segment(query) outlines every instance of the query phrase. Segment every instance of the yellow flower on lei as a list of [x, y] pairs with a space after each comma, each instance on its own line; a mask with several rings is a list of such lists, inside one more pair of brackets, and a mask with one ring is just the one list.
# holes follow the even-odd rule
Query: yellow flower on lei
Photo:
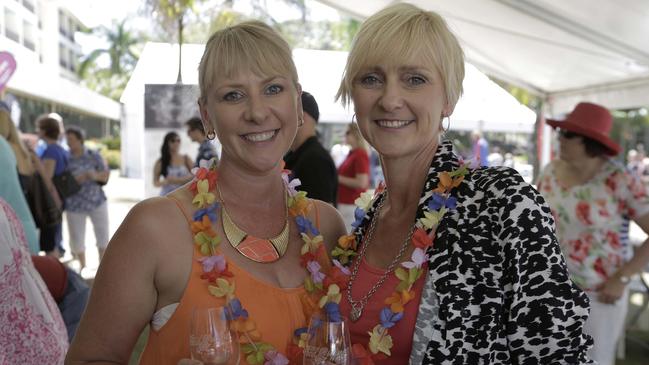
[[219, 277], [216, 281], [216, 285], [212, 285], [208, 286], [209, 293], [218, 298], [225, 297], [228, 302], [234, 297], [235, 284], [231, 283], [227, 280]]
[[431, 229], [437, 226], [442, 218], [446, 211], [446, 208], [442, 207], [439, 211], [424, 211], [424, 217], [420, 218], [419, 221], [426, 229]]
[[204, 179], [197, 182], [197, 193], [193, 199], [192, 202], [194, 205], [201, 209], [208, 205], [212, 204], [215, 200], [215, 195], [209, 191], [209, 183], [207, 179]]
[[194, 243], [199, 246], [199, 249], [202, 255], [207, 256], [211, 255], [213, 249], [220, 244], [221, 238], [216, 235], [210, 236], [206, 231], [202, 231], [197, 233], [194, 237]]
[[326, 303], [330, 302], [339, 303], [341, 299], [341, 295], [339, 286], [337, 284], [333, 284], [328, 287], [328, 291], [326, 295], [322, 296], [319, 302], [319, 307], [324, 307]]
[[306, 216], [308, 212], [309, 201], [306, 197], [307, 193], [303, 191], [299, 191], [295, 196], [289, 197], [288, 203], [289, 209], [290, 214], [295, 217], [298, 216]]
[[370, 336], [369, 347], [370, 351], [374, 354], [377, 354], [378, 352], [382, 352], [388, 356], [392, 356], [390, 350], [393, 345], [392, 339], [387, 330], [380, 325], [376, 325], [371, 332], [367, 332]]
[[373, 198], [373, 194], [367, 191], [362, 193], [361, 194], [354, 202], [355, 205], [360, 208], [367, 212], [367, 211], [370, 207], [372, 203]]
[[302, 238], [305, 243], [304, 244], [301, 249], [301, 254], [304, 255], [308, 253], [310, 253], [315, 254], [318, 248], [323, 241], [323, 239], [322, 235], [318, 235], [312, 238], [310, 238], [307, 234], [303, 233], [301, 233]]

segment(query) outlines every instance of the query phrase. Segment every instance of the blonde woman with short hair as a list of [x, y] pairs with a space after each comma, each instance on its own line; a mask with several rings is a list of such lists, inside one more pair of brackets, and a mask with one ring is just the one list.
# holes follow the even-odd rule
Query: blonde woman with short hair
[[407, 4], [398, 4], [383, 9], [366, 20], [355, 37], [338, 95], [346, 105], [352, 100], [361, 134], [380, 155], [386, 184], [373, 198], [363, 197], [356, 212], [356, 228], [352, 236], [359, 247], [350, 266], [350, 279], [341, 301], [341, 311], [351, 319], [351, 335], [357, 357], [373, 360], [375, 364], [589, 364], [586, 353], [593, 341], [582, 332], [588, 313], [588, 298], [570, 280], [554, 231], [552, 214], [536, 190], [524, 182], [515, 170], [505, 167], [470, 169], [454, 154], [452, 142], [443, 140], [447, 122], [461, 94], [464, 75], [464, 56], [458, 41], [438, 14]]
[[[306, 243], [301, 233], [319, 231], [324, 242], [334, 242], [345, 232], [341, 217], [331, 205], [300, 197], [283, 171], [282, 158], [290, 147], [302, 118], [301, 89], [289, 46], [276, 32], [263, 23], [251, 21], [217, 31], [208, 41], [199, 67], [200, 111], [206, 132], [217, 135], [223, 147], [219, 165], [202, 163], [194, 181], [163, 197], [152, 198], [138, 204], [129, 214], [109, 244], [95, 280], [90, 301], [67, 358], [67, 364], [102, 363], [127, 363], [136, 340], [146, 326], [151, 330], [139, 364], [176, 364], [190, 357], [189, 338], [190, 319], [194, 307], [230, 306], [246, 334], [240, 337], [241, 341], [258, 341], [254, 355], [278, 360], [289, 357], [296, 329], [307, 326], [311, 306], [304, 306], [306, 272], [302, 266], [301, 251]], [[245, 364], [248, 355], [241, 353], [241, 364]], [[314, 236], [306, 247], [319, 242]]]

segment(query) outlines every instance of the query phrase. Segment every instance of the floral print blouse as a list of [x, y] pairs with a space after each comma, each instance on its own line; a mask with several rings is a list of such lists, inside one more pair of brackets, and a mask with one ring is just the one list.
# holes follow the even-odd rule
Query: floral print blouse
[[627, 230], [625, 226], [629, 219], [634, 220], [649, 213], [649, 196], [646, 188], [641, 181], [616, 162], [608, 160], [597, 175], [584, 184], [566, 188], [559, 183], [556, 177], [556, 161], [549, 164], [541, 173], [538, 179], [538, 188], [550, 207], [554, 216], [558, 238], [573, 281], [584, 290], [595, 290], [598, 285], [604, 282], [624, 264], [628, 250], [628, 240], [624, 238]]

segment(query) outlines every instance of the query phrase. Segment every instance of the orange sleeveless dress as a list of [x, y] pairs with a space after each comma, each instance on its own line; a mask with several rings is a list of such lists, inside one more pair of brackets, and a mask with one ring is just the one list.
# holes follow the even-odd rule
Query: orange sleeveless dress
[[[272, 344], [278, 351], [285, 353], [288, 344], [292, 343], [294, 329], [308, 326], [308, 321], [303, 312], [303, 308], [300, 297], [306, 292], [303, 285], [297, 288], [284, 289], [273, 286], [257, 279], [228, 260], [228, 269], [233, 273], [236, 287], [236, 295], [255, 322], [264, 342]], [[151, 328], [146, 346], [141, 356], [139, 363], [145, 365], [176, 365], [181, 358], [190, 358], [189, 339], [190, 324], [193, 307], [212, 307], [223, 306], [226, 301], [222, 298], [217, 298], [208, 293], [206, 282], [200, 278], [202, 271], [202, 265], [196, 260], [202, 256], [197, 247], [193, 245], [194, 249], [191, 272], [189, 281], [177, 308], [169, 320], [157, 331]], [[314, 203], [315, 211], [315, 226], [319, 227], [317, 207]], [[242, 352], [240, 364], [248, 364]], [[191, 221], [184, 209], [178, 204], [184, 215]]]

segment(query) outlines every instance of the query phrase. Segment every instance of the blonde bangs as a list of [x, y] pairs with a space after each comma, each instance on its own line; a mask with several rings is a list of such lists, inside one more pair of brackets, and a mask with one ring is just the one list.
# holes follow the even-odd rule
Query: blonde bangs
[[444, 20], [436, 13], [424, 11], [410, 4], [398, 4], [384, 9], [367, 19], [356, 36], [349, 55], [341, 84], [336, 96], [345, 106], [349, 105], [355, 79], [360, 71], [380, 64], [388, 67], [392, 66], [411, 65], [417, 60], [421, 61], [422, 57], [429, 65], [433, 65], [440, 75], [443, 81], [448, 103], [454, 106], [462, 92], [462, 81], [464, 77], [464, 56], [457, 40], [449, 30]]
[[297, 71], [292, 59], [291, 49], [286, 41], [275, 31], [263, 23], [256, 21], [249, 21], [216, 32], [209, 40], [199, 66], [199, 85], [202, 99], [204, 100], [216, 79], [221, 77], [232, 78], [242, 72], [252, 72], [257, 75], [263, 77], [279, 75], [289, 78], [296, 86], [298, 82]]

